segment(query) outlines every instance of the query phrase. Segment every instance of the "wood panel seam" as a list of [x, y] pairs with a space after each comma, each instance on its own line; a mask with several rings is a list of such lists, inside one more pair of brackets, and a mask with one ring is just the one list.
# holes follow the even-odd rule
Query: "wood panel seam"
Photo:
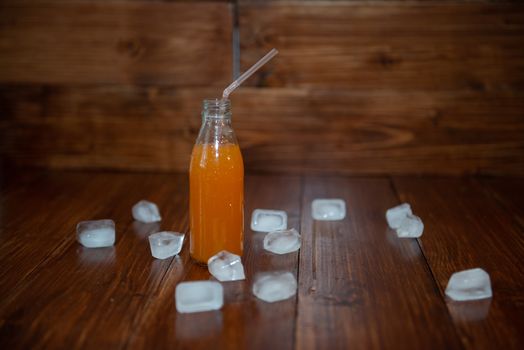
[[[444, 305], [446, 311], [446, 315], [451, 324], [453, 324], [454, 336], [460, 340], [460, 344], [463, 349], [466, 348], [463, 340], [458, 329], [457, 328], [450, 313], [447, 305], [445, 300], [445, 296], [442, 291], [443, 290], [440, 285], [429, 262], [420, 240], [420, 238], [417, 238], [416, 241], [425, 263], [425, 268], [429, 273], [433, 282], [434, 289], [436, 288], [441, 301]], [[398, 191], [391, 176], [389, 176], [389, 180], [391, 188], [393, 192], [399, 203], [402, 202]]]
[[[157, 291], [160, 291], [165, 280], [167, 280], [169, 273], [173, 273], [173, 270], [176, 270], [175, 264], [177, 264], [177, 258], [181, 255], [177, 255], [172, 258], [168, 266], [163, 273], [158, 283], [157, 287]], [[189, 216], [187, 212], [183, 217], [182, 226], [184, 228], [181, 232], [187, 232], [186, 235], [187, 239], [184, 240], [181, 252], [185, 250], [189, 250], [189, 224], [188, 226]], [[194, 264], [193, 260], [190, 258], [186, 261], [187, 265], [183, 272], [179, 281], [184, 281], [189, 272]], [[122, 349], [126, 349], [130, 347], [133, 339], [134, 334], [132, 337], [128, 337], [122, 347]], [[145, 303], [145, 310], [147, 310], [147, 306], [150, 306], [154, 304], [154, 297], [149, 296]], [[140, 319], [131, 326], [139, 327], [142, 323], [142, 319], [146, 319], [147, 313], [143, 313]], [[156, 296], [159, 297], [160, 293]]]
[[[300, 184], [299, 207], [299, 212], [298, 229], [301, 234], [303, 234], [302, 229], [302, 217], [304, 214], [304, 193], [305, 193], [304, 189], [305, 183], [304, 176], [302, 173], [300, 176]], [[293, 334], [292, 344], [292, 348], [297, 350], [297, 326], [298, 322], [299, 302], [299, 295], [298, 290], [295, 299], [295, 305], [294, 320], [293, 329], [292, 336]], [[297, 289], [300, 284], [300, 252], [297, 256], [297, 268], [296, 266]]]

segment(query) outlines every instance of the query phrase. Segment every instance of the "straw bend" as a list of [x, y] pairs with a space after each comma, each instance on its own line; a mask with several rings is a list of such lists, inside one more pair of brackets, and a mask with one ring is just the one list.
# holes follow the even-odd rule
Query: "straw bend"
[[279, 52], [274, 48], [269, 52], [238, 78], [229, 85], [223, 92], [222, 98], [226, 100], [233, 90], [234, 90], [243, 82], [253, 74], [257, 70], [266, 63], [274, 57]]

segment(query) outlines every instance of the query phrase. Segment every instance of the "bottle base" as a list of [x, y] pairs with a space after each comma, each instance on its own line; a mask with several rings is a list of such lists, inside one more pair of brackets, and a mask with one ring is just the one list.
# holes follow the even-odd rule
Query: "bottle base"
[[206, 261], [202, 261], [202, 260], [195, 257], [190, 253], [190, 257], [192, 261], [193, 262], [197, 264], [198, 265], [205, 267], [207, 267], [207, 259]]

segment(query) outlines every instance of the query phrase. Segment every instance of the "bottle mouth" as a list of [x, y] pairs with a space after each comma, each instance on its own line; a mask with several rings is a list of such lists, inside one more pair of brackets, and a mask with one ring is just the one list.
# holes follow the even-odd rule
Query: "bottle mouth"
[[230, 100], [228, 99], [220, 99], [214, 98], [216, 99], [204, 99], [203, 102], [203, 106], [204, 108], [213, 107], [230, 107]]
[[205, 118], [231, 118], [230, 99], [205, 99], [203, 101], [202, 116]]

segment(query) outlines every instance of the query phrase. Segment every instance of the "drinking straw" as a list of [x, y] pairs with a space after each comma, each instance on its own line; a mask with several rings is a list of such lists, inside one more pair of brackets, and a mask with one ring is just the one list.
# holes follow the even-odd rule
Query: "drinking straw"
[[279, 52], [274, 48], [269, 52], [238, 78], [229, 85], [223, 92], [222, 98], [226, 100], [233, 90], [234, 90], [240, 85], [248, 78], [257, 70], [275, 56]]

